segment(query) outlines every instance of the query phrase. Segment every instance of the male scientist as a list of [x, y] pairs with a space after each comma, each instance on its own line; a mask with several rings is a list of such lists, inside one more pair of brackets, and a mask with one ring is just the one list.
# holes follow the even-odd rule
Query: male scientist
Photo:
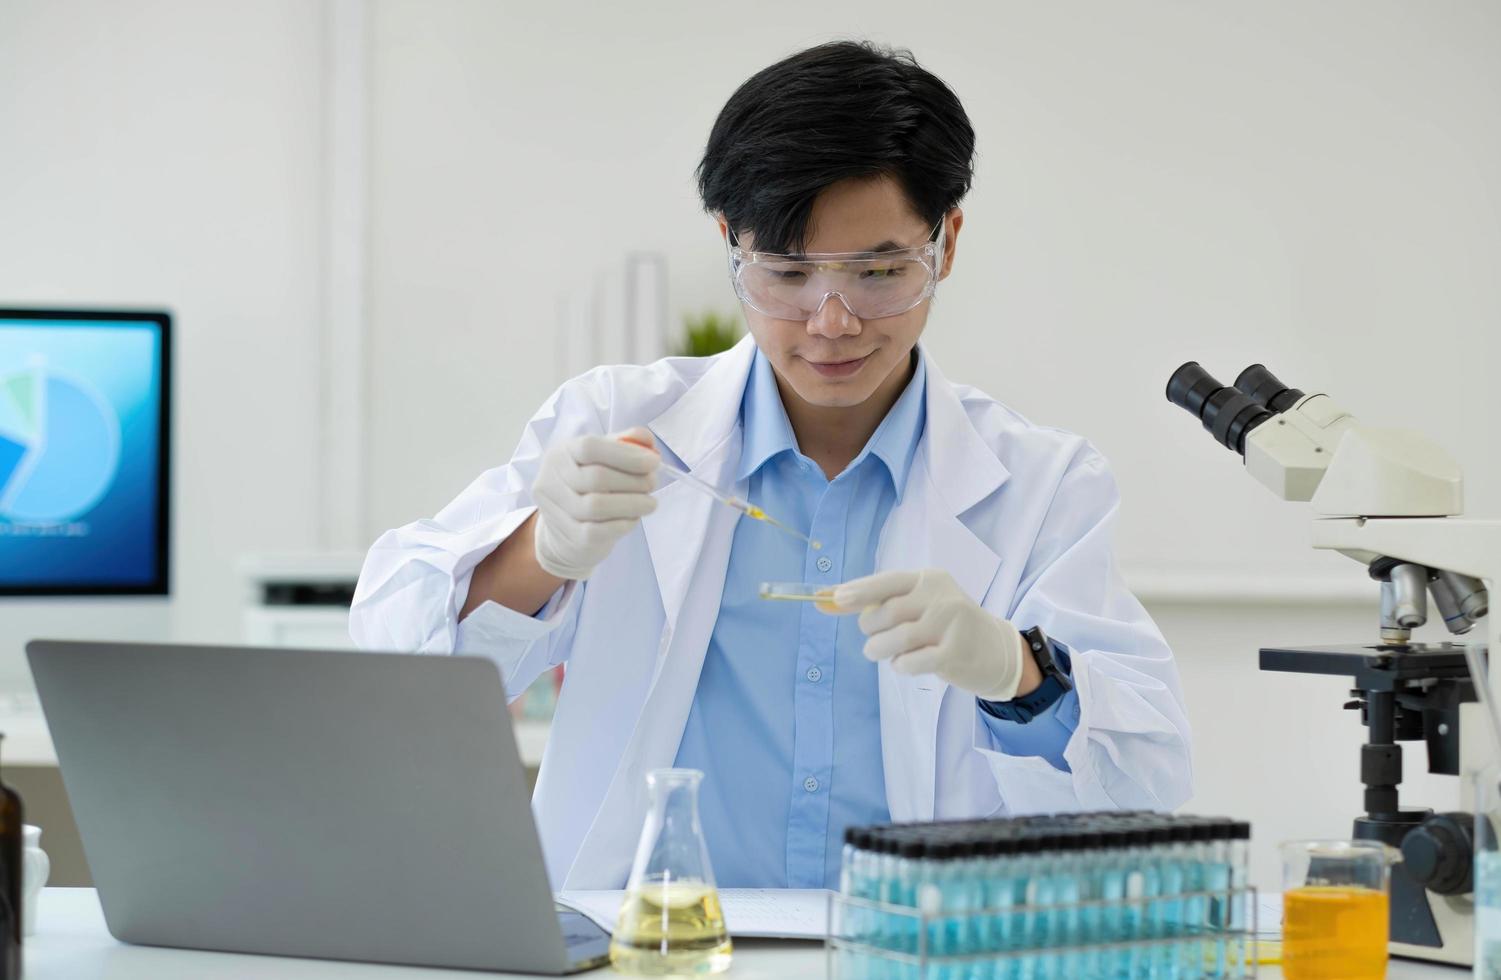
[[[368, 554], [351, 612], [352, 636], [364, 648], [488, 655], [514, 694], [555, 664], [567, 669], [533, 804], [555, 887], [623, 888], [647, 808], [645, 773], [668, 766], [702, 769], [701, 820], [720, 886], [837, 887], [843, 833], [849, 825], [1089, 808], [1175, 808], [1191, 794], [1189, 731], [1173, 656], [1158, 629], [1118, 576], [1111, 546], [1120, 497], [1105, 459], [1081, 437], [1032, 423], [976, 389], [948, 381], [919, 342], [939, 283], [951, 274], [965, 217], [958, 206], [971, 184], [975, 133], [955, 93], [906, 54], [846, 41], [813, 47], [756, 73], [733, 94], [718, 116], [696, 175], [704, 206], [714, 219], [751, 335], [723, 355], [600, 368], [565, 383], [530, 420], [509, 463], [487, 471], [436, 516], [384, 534]], [[662, 470], [663, 461], [738, 495], [822, 546], [748, 518]], [[777, 580], [830, 589], [841, 616], [807, 603], [763, 601], [758, 586]], [[967, 366], [997, 386], [1029, 365], [1012, 361]], [[983, 320], [953, 327], [995, 331], [1006, 326]]]

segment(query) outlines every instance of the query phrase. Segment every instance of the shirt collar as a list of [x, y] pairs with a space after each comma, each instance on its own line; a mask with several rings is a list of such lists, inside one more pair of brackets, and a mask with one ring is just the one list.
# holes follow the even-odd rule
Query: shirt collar
[[[780, 453], [799, 450], [782, 401], [773, 369], [764, 354], [757, 349], [741, 406], [741, 416], [744, 433], [738, 479], [744, 480]], [[868, 455], [873, 455], [886, 466], [899, 499], [903, 492], [925, 422], [926, 357], [918, 347], [916, 369], [909, 383], [850, 467], [858, 466]]]

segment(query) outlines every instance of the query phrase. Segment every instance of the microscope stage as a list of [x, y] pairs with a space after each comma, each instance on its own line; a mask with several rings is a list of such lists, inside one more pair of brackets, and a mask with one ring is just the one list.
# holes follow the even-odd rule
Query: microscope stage
[[1467, 679], [1469, 675], [1463, 644], [1445, 642], [1439, 643], [1340, 645], [1299, 648], [1261, 648], [1259, 665], [1261, 670], [1344, 676], [1354, 678], [1356, 687], [1366, 690], [1388, 690], [1405, 682], [1427, 678]]

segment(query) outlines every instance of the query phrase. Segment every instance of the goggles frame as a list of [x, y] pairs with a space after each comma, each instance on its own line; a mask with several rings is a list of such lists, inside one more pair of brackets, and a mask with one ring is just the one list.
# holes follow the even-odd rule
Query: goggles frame
[[[729, 230], [726, 240], [729, 272], [737, 297], [745, 304], [763, 315], [783, 320], [806, 321], [814, 317], [831, 296], [836, 296], [852, 314], [862, 319], [879, 319], [900, 315], [916, 308], [935, 294], [944, 257], [945, 217], [934, 226], [927, 241], [921, 245], [875, 252], [866, 251], [856, 252], [787, 254], [756, 251], [742, 248], [733, 230]], [[902, 308], [870, 315], [857, 308], [861, 303], [858, 299], [854, 301], [843, 290], [831, 289], [818, 294], [818, 305], [810, 311], [802, 306], [770, 309], [764, 297], [758, 302], [745, 282], [745, 273], [759, 265], [778, 263], [809, 266], [815, 269], [826, 266], [842, 267], [859, 263], [887, 263], [914, 262], [923, 266], [927, 276], [923, 288]]]

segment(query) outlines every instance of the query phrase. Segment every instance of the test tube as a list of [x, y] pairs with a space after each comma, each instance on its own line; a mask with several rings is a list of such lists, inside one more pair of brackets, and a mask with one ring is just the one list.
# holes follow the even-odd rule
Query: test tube
[[1083, 964], [1079, 952], [1072, 949], [1080, 942], [1080, 876], [1086, 860], [1085, 853], [1089, 839], [1084, 829], [1076, 825], [1060, 836], [1059, 851], [1052, 865], [1051, 900], [1061, 907], [1054, 913], [1049, 945], [1065, 949], [1060, 953], [1055, 953], [1048, 976], [1056, 978], [1070, 978], [1082, 975]]
[[[841, 870], [841, 890], [843, 894], [859, 900], [871, 900], [876, 896], [873, 889], [874, 871], [870, 846], [870, 832], [860, 828], [850, 828], [846, 830], [843, 863]], [[869, 943], [873, 941], [870, 931], [871, 916], [869, 910], [857, 905], [847, 906], [843, 923], [845, 935], [859, 943]]]
[[[1096, 820], [1083, 820], [1076, 833], [1072, 881], [1070, 885], [1070, 902], [1087, 903], [1096, 899], [1094, 883], [1102, 853], [1105, 835]], [[1082, 947], [1080, 951], [1070, 956], [1065, 966], [1067, 976], [1096, 976], [1104, 971], [1097, 952], [1090, 947], [1098, 941], [1100, 912], [1097, 906], [1086, 905], [1078, 909], [1071, 923], [1072, 944]]]
[[1027, 891], [1027, 905], [1036, 907], [1026, 914], [1023, 925], [1024, 941], [1030, 952], [1019, 961], [1021, 980], [1044, 980], [1048, 976], [1050, 963], [1045, 949], [1050, 943], [1053, 910], [1045, 908], [1054, 902], [1052, 870], [1059, 844], [1058, 834], [1049, 828], [1038, 826], [1032, 836], [1032, 845], [1026, 867]]
[[966, 940], [968, 948], [975, 953], [986, 954], [986, 958], [977, 962], [968, 980], [996, 980], [999, 962], [989, 958], [999, 950], [999, 940], [993, 911], [996, 907], [993, 898], [999, 871], [1000, 842], [994, 831], [986, 829], [979, 832], [974, 843], [974, 851], [970, 864], [975, 909], [984, 910], [984, 914], [972, 914]]
[[923, 954], [924, 980], [957, 980], [943, 959], [957, 952], [952, 943], [951, 929], [957, 859], [962, 847], [953, 841], [938, 840], [925, 845], [925, 858], [918, 870], [918, 878], [915, 891], [916, 905], [923, 917], [920, 926], [924, 934], [918, 948]]
[[1231, 967], [1227, 933], [1231, 925], [1230, 891], [1231, 887], [1230, 854], [1230, 840], [1234, 827], [1233, 822], [1226, 820], [1216, 820], [1213, 825], [1213, 834], [1210, 860], [1206, 867], [1206, 889], [1212, 893], [1209, 899], [1209, 923], [1213, 945], [1213, 970], [1215, 976], [1227, 976]]
[[[1099, 897], [1110, 903], [1102, 908], [1101, 937], [1107, 943], [1119, 942], [1126, 936], [1126, 910], [1122, 904], [1127, 895], [1126, 879], [1130, 849], [1133, 841], [1132, 830], [1118, 822], [1104, 833], [1103, 848], [1096, 887]], [[1112, 975], [1114, 970], [1107, 970], [1105, 975]]]
[[[1162, 846], [1159, 867], [1161, 893], [1165, 899], [1161, 904], [1160, 933], [1165, 939], [1180, 939], [1184, 935], [1185, 885], [1188, 878], [1187, 867], [1192, 836], [1188, 822], [1167, 817], [1167, 842]], [[1179, 941], [1159, 946], [1162, 954], [1159, 958], [1168, 977], [1183, 976], [1188, 966], [1188, 947]]]
[[[927, 851], [926, 845], [921, 840], [905, 840], [898, 846], [892, 903], [917, 911], [917, 886], [925, 870], [923, 866]], [[905, 954], [922, 956], [926, 943], [919, 927], [919, 920], [913, 915], [896, 916], [894, 932], [895, 948]], [[904, 963], [898, 973], [901, 980], [917, 980], [921, 972]]]
[[845, 830], [841, 861], [840, 882], [840, 893], [847, 896], [854, 896], [854, 889], [852, 884], [856, 858], [857, 848], [855, 841], [859, 832], [858, 828], [850, 827]]
[[1248, 882], [1248, 855], [1251, 827], [1248, 822], [1234, 821], [1230, 824], [1228, 844], [1228, 856], [1230, 887], [1234, 890], [1231, 899], [1230, 923], [1232, 934], [1229, 944], [1229, 954], [1231, 961], [1230, 977], [1241, 977], [1246, 975], [1247, 942], [1241, 937], [1250, 929], [1250, 915], [1247, 907], [1248, 897], [1245, 892]]
[[[985, 906], [993, 911], [987, 922], [990, 937], [989, 948], [995, 951], [1008, 951], [1015, 946], [1014, 921], [1009, 911], [1017, 902], [1017, 890], [1020, 879], [1018, 872], [1019, 846], [1014, 827], [1007, 825], [997, 828], [991, 839], [992, 854], [986, 863], [985, 886]], [[997, 966], [992, 975], [992, 980], [1015, 980], [1015, 959], [1008, 958], [996, 960]]]
[[[1122, 906], [1121, 927], [1121, 940], [1128, 944], [1150, 936], [1150, 916], [1144, 900], [1151, 897], [1155, 890], [1149, 883], [1149, 878], [1155, 877], [1151, 871], [1151, 827], [1136, 820], [1130, 827], [1129, 841], [1123, 853], [1122, 867], [1126, 904]], [[1146, 958], [1139, 947], [1127, 945], [1120, 950], [1114, 973], [1132, 977], [1146, 974]]]

